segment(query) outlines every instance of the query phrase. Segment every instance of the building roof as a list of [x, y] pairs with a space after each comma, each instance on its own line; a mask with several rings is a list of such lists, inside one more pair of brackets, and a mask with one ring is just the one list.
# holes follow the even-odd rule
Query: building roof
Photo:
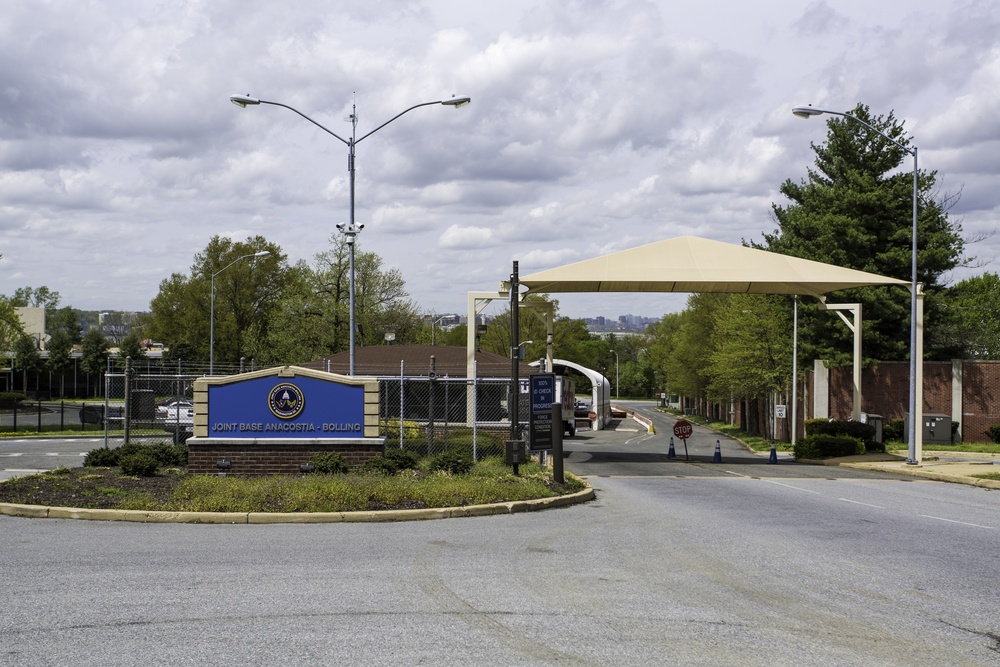
[[[467, 352], [465, 347], [419, 345], [383, 345], [367, 347], [357, 347], [355, 351], [355, 375], [372, 377], [399, 376], [401, 372], [401, 361], [403, 374], [408, 377], [428, 376], [431, 369], [431, 359], [433, 355], [435, 372], [438, 377], [466, 377]], [[509, 358], [488, 352], [476, 351], [475, 356], [478, 377], [510, 378], [511, 362]], [[348, 375], [350, 360], [349, 350], [303, 364], [300, 366]], [[539, 371], [521, 362], [518, 375], [525, 378], [530, 374]]]

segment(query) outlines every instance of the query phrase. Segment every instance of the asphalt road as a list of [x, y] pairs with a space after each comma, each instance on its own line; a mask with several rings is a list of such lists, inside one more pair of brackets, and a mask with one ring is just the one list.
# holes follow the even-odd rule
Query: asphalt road
[[722, 465], [710, 462], [715, 436], [696, 432], [689, 443], [694, 462], [667, 461], [663, 443], [623, 422], [616, 431], [587, 432], [567, 441], [566, 469], [587, 476], [598, 494], [595, 502], [532, 514], [388, 524], [212, 525], [112, 523], [0, 517], [0, 576], [5, 594], [0, 609], [0, 665], [652, 665], [1000, 665], [1000, 566], [995, 556], [1000, 542], [1000, 494], [978, 488], [832, 468], [777, 464], [724, 448]]

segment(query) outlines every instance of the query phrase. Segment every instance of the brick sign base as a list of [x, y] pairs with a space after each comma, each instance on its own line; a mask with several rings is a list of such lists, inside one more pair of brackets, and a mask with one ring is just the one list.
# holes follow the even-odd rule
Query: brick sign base
[[[380, 438], [296, 440], [281, 439], [269, 440], [265, 439], [249, 440], [194, 437], [188, 439], [188, 472], [195, 474], [215, 474], [222, 472], [232, 475], [256, 476], [280, 474], [301, 474], [301, 465], [309, 462], [312, 456], [323, 453], [334, 452], [342, 454], [351, 468], [361, 467], [368, 459], [384, 454], [384, 440]], [[224, 469], [217, 464], [221, 461], [229, 461], [229, 467]]]

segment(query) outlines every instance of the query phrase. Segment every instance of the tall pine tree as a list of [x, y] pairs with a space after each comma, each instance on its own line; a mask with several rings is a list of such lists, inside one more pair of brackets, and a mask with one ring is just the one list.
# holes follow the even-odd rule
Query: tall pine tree
[[[773, 214], [779, 228], [772, 234], [764, 234], [765, 244], [755, 246], [776, 252], [910, 281], [911, 275], [912, 193], [913, 173], [908, 152], [854, 119], [837, 116], [828, 119], [826, 143], [811, 146], [817, 158], [806, 179], [798, 183], [788, 179], [779, 191], [792, 202], [788, 206], [773, 205]], [[962, 263], [964, 246], [960, 227], [949, 220], [944, 202], [935, 199], [936, 172], [918, 171], [918, 281], [924, 284], [926, 353], [929, 358], [950, 358], [960, 353], [934, 332], [942, 324], [943, 275]], [[889, 287], [873, 287], [839, 292], [830, 296], [830, 302], [860, 302], [863, 306], [863, 353], [866, 360], [904, 360], [909, 353], [910, 299], [901, 289]], [[837, 365], [850, 363], [853, 336], [835, 315], [805, 301], [800, 312], [801, 345], [805, 358], [823, 358]], [[867, 106], [859, 104], [850, 114], [906, 147], [911, 141], [891, 112], [886, 116], [872, 116]]]

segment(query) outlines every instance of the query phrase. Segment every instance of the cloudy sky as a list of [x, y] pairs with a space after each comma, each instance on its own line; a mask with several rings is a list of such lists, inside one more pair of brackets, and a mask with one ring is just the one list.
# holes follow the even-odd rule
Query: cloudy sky
[[[493, 290], [518, 260], [521, 275], [675, 236], [695, 235], [738, 244], [774, 230], [770, 209], [785, 178], [802, 179], [813, 158], [809, 145], [826, 137], [824, 119], [800, 120], [789, 109], [804, 104], [845, 111], [864, 101], [877, 115], [894, 111], [916, 140], [922, 168], [938, 170], [941, 196], [962, 192], [951, 214], [969, 237], [995, 232], [1000, 206], [1000, 5], [992, 0], [794, 0], [604, 1], [574, 0], [295, 2], [244, 0], [4, 0], [0, 25], [0, 293], [47, 284], [75, 308], [146, 310], [164, 277], [185, 273], [214, 234], [241, 240], [256, 234], [280, 245], [291, 261], [312, 260], [349, 216], [347, 147], [288, 110], [273, 106], [237, 108], [228, 95], [245, 94], [290, 105], [345, 138], [351, 134], [347, 116], [356, 104], [359, 137], [412, 105], [459, 95], [473, 98], [463, 109], [432, 105], [412, 111], [357, 144], [356, 220], [366, 225], [358, 244], [401, 270], [414, 301], [427, 313], [464, 312], [468, 290]], [[561, 313], [575, 317], [661, 314], [683, 308], [683, 295], [560, 295]], [[987, 262], [970, 272], [999, 271], [1000, 235], [969, 246], [970, 253]]]

